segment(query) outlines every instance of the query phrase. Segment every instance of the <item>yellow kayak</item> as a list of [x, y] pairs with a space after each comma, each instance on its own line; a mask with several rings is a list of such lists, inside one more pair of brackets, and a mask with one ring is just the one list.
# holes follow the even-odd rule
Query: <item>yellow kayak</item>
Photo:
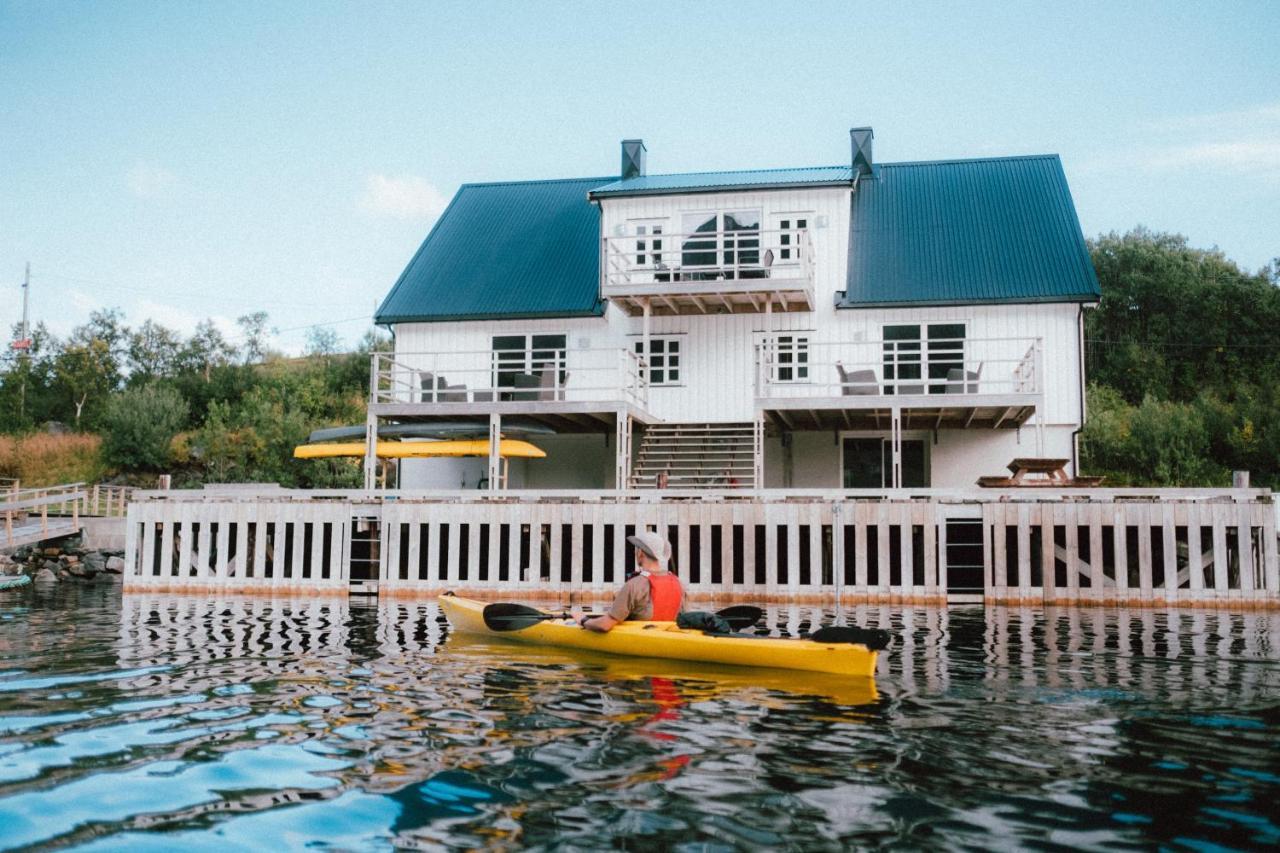
[[621, 656], [587, 650], [526, 645], [517, 646], [491, 636], [459, 633], [450, 639], [449, 650], [451, 654], [499, 659], [505, 664], [556, 665], [572, 664], [595, 676], [611, 682], [626, 682], [665, 678], [676, 683], [682, 700], [692, 702], [719, 698], [732, 694], [751, 694], [754, 702], [770, 706], [774, 700], [768, 693], [819, 698], [850, 706], [871, 704], [879, 698], [873, 678], [834, 678], [828, 673], [775, 669], [750, 669], [739, 666]]
[[[378, 441], [376, 455], [381, 458], [426, 458], [487, 456], [489, 445], [487, 439], [475, 440], [452, 440], [403, 442], [395, 441]], [[365, 446], [363, 442], [337, 442], [300, 445], [294, 449], [294, 457], [300, 459], [314, 459], [364, 456]], [[498, 453], [504, 458], [545, 458], [546, 452], [525, 441], [510, 439], [501, 439]]]
[[445, 594], [437, 600], [456, 632], [490, 636], [533, 645], [580, 649], [618, 655], [752, 667], [795, 670], [867, 677], [873, 676], [878, 653], [863, 645], [846, 643], [823, 643], [805, 639], [768, 638], [738, 635], [711, 636], [699, 630], [681, 629], [673, 622], [625, 622], [602, 634], [584, 629], [569, 621], [543, 621], [515, 631], [493, 631], [485, 624], [483, 613], [486, 603]]

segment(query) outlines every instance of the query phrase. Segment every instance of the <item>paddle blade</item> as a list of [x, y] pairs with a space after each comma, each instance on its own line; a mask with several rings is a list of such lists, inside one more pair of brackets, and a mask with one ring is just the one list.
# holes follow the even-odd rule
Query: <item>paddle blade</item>
[[821, 628], [809, 635], [809, 639], [822, 643], [838, 643], [861, 644], [874, 652], [888, 647], [892, 636], [886, 631], [879, 629], [866, 629], [854, 626], [849, 627], [833, 626], [827, 626]]
[[716, 615], [728, 622], [733, 631], [737, 631], [754, 626], [764, 616], [764, 611], [759, 607], [747, 605], [730, 606], [717, 612]]
[[482, 617], [487, 627], [491, 630], [499, 632], [520, 630], [549, 619], [559, 618], [554, 614], [548, 614], [531, 607], [512, 603], [493, 603], [485, 606], [482, 612]]

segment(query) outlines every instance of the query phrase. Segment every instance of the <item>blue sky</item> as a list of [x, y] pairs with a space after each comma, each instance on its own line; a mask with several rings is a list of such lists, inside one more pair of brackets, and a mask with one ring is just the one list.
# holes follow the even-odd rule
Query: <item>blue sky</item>
[[644, 137], [652, 172], [846, 163], [849, 126], [873, 125], [878, 161], [1057, 152], [1062, 156], [1086, 235], [1146, 225], [1182, 233], [1254, 270], [1280, 253], [1280, 3], [804, 3], [572, 3], [0, 2], [0, 323], [6, 329], [19, 317], [23, 262], [33, 263], [33, 315], [63, 334], [97, 307], [120, 306], [133, 324], [149, 317], [187, 332], [203, 316], [230, 328], [237, 315], [266, 309], [286, 351], [300, 349], [308, 325], [328, 322], [348, 342], [355, 340], [449, 198], [461, 182], [615, 174], [622, 137]]

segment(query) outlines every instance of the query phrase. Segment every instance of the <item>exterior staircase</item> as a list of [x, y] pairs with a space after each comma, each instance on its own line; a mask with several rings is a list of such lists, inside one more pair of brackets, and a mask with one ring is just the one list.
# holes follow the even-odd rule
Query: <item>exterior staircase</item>
[[737, 423], [707, 423], [661, 424], [649, 427], [642, 437], [630, 478], [630, 487], [639, 489], [668, 488], [678, 489], [699, 488], [711, 489], [756, 488], [754, 458], [754, 425], [749, 422]]

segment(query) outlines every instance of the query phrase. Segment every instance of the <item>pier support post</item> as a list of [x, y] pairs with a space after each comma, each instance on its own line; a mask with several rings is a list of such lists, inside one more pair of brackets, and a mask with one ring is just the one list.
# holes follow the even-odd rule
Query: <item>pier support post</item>
[[630, 415], [624, 411], [619, 411], [616, 416], [615, 423], [615, 479], [614, 488], [620, 491], [630, 489], [629, 485], [632, 424]]
[[490, 413], [488, 435], [489, 440], [488, 451], [488, 487], [490, 491], [495, 491], [505, 486], [501, 481], [501, 415], [497, 413]]
[[369, 490], [376, 489], [377, 479], [377, 417], [371, 412], [367, 415], [366, 422], [364, 466], [364, 489]]

